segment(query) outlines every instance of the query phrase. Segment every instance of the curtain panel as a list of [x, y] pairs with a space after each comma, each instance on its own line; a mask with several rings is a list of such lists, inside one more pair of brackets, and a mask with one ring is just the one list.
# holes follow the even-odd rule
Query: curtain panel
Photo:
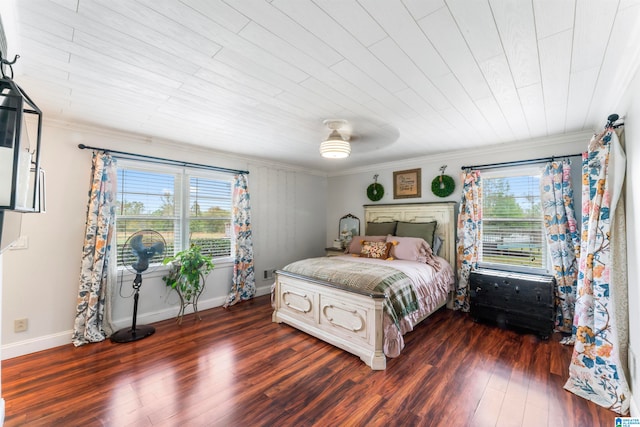
[[626, 245], [626, 235], [619, 233], [620, 225], [615, 223], [614, 218], [621, 218], [615, 211], [621, 200], [625, 166], [625, 156], [613, 129], [608, 129], [603, 133], [594, 137], [589, 146], [589, 151], [583, 155], [582, 182], [582, 226], [576, 303], [573, 329], [576, 339], [569, 369], [569, 378], [564, 387], [575, 394], [621, 414], [627, 414], [629, 410], [629, 389], [625, 374], [626, 346], [627, 340], [625, 320], [620, 324], [620, 310], [626, 308], [626, 293], [621, 289], [626, 289], [626, 278], [612, 268], [616, 261], [612, 257], [612, 248]]
[[470, 311], [469, 277], [471, 270], [477, 266], [482, 239], [482, 192], [480, 171], [466, 170], [461, 175], [463, 187], [457, 222], [457, 264], [458, 280], [454, 305], [454, 309], [466, 312]]
[[239, 174], [235, 176], [232, 199], [233, 208], [233, 227], [236, 245], [233, 276], [231, 290], [224, 305], [226, 307], [251, 298], [255, 295], [256, 291], [254, 272], [252, 236], [251, 228], [250, 199], [248, 188], [248, 174]]
[[92, 168], [84, 243], [83, 247], [77, 305], [72, 341], [76, 347], [87, 343], [103, 341], [111, 332], [111, 328], [105, 318], [105, 306], [108, 301], [107, 279], [109, 271], [110, 247], [115, 218], [115, 207], [114, 200], [117, 187], [117, 177], [116, 162], [109, 153], [101, 151], [93, 153]]
[[[544, 223], [550, 257], [556, 282], [555, 297], [556, 314], [555, 325], [557, 330], [566, 333], [572, 333], [575, 301], [576, 296], [578, 268], [576, 256], [580, 249], [579, 235], [575, 216], [573, 191], [571, 185], [571, 172], [570, 161], [548, 162], [545, 166], [540, 183]], [[567, 342], [572, 342], [570, 338]]]

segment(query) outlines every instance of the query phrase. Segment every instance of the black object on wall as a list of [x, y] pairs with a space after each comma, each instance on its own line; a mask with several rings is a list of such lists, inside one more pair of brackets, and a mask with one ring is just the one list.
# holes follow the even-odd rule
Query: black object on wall
[[40, 153], [42, 126], [42, 112], [21, 87], [14, 82], [12, 66], [20, 56], [16, 56], [12, 62], [4, 58], [4, 52], [0, 52], [0, 69], [2, 77], [0, 79], [0, 210], [10, 210], [22, 212], [41, 212], [44, 208], [44, 197], [41, 190], [41, 178], [44, 174], [40, 166]]
[[1, 18], [0, 20], [0, 216], [0, 253], [20, 236], [22, 218], [20, 213], [31, 212], [41, 212], [45, 211], [44, 192], [44, 171], [40, 166], [40, 153], [42, 126], [42, 112], [23, 90], [13, 80], [13, 66], [19, 57], [17, 54], [12, 61], [6, 60], [7, 42]]

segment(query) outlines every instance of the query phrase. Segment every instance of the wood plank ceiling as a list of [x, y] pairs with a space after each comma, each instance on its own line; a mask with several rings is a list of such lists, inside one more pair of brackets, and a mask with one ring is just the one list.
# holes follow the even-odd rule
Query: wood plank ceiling
[[[639, 30], [640, 2], [629, 0], [358, 0], [135, 0], [31, 0], [14, 2], [10, 13], [3, 11], [3, 22], [11, 18], [16, 34], [8, 34], [11, 55], [20, 54], [15, 79], [51, 118], [96, 124], [133, 133], [284, 162], [329, 172], [370, 164], [468, 148], [576, 131], [599, 129], [624, 95], [623, 90], [637, 68], [640, 45]], [[322, 120], [334, 118], [349, 120], [353, 132], [352, 156], [342, 161], [321, 159], [318, 145], [329, 133]], [[11, 37], [17, 37], [16, 51], [11, 50]]]

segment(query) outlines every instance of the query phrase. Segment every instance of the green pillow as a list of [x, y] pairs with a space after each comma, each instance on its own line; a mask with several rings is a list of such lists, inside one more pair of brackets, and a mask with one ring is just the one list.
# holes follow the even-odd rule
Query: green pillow
[[433, 249], [433, 242], [437, 224], [436, 220], [431, 222], [422, 223], [406, 222], [398, 222], [395, 235], [401, 237], [418, 237], [424, 239]]
[[373, 222], [367, 222], [366, 235], [380, 236], [394, 235], [396, 228], [397, 222], [380, 222], [379, 223]]

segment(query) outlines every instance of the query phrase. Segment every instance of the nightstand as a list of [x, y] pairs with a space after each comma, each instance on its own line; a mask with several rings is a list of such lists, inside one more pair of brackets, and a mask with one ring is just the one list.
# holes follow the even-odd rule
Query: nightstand
[[340, 249], [332, 247], [326, 247], [325, 250], [326, 256], [337, 256], [344, 255], [344, 249]]

